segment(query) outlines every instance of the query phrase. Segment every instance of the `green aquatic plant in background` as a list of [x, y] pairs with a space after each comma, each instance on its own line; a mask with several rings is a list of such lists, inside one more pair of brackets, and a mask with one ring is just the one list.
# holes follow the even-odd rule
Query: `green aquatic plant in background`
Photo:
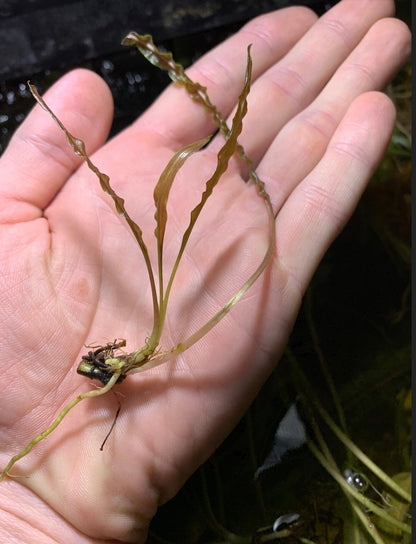
[[[154, 190], [155, 217], [156, 227], [154, 232], [157, 242], [157, 273], [153, 271], [150, 255], [140, 227], [128, 214], [123, 199], [112, 188], [109, 177], [98, 169], [88, 156], [84, 142], [70, 133], [41, 97], [34, 86], [29, 83], [29, 87], [35, 99], [57, 124], [64, 133], [75, 154], [81, 156], [98, 179], [102, 188], [113, 200], [117, 213], [125, 219], [140, 249], [146, 265], [153, 300], [153, 330], [142, 347], [127, 353], [121, 352], [127, 341], [123, 339], [97, 347], [83, 356], [77, 370], [79, 374], [101, 381], [104, 386], [79, 395], [66, 406], [48, 428], [35, 438], [19, 453], [13, 456], [0, 475], [0, 480], [7, 476], [13, 476], [10, 471], [16, 462], [28, 454], [34, 446], [54, 431], [71, 409], [84, 399], [103, 395], [131, 374], [147, 370], [163, 363], [188, 349], [212, 329], [235, 305], [262, 274], [273, 255], [275, 243], [274, 216], [270, 200], [264, 185], [255, 172], [250, 160], [237, 140], [242, 128], [242, 122], [247, 110], [247, 96], [250, 90], [252, 63], [249, 46], [247, 52], [247, 63], [245, 80], [230, 129], [218, 109], [211, 103], [205, 88], [187, 77], [181, 65], [174, 62], [171, 54], [160, 52], [149, 35], [143, 36], [131, 32], [123, 41], [124, 45], [136, 45], [147, 59], [160, 68], [167, 71], [172, 80], [184, 86], [189, 95], [209, 113], [225, 140], [217, 155], [217, 164], [214, 172], [207, 181], [199, 203], [192, 209], [188, 226], [184, 232], [177, 256], [165, 287], [163, 261], [164, 238], [168, 217], [167, 206], [170, 193], [177, 174], [188, 158], [207, 144], [209, 137], [187, 145], [174, 154], [159, 178]], [[257, 188], [259, 197], [263, 199], [268, 217], [268, 244], [263, 259], [249, 278], [214, 316], [189, 337], [167, 350], [160, 349], [159, 344], [164, 326], [172, 285], [190, 236], [204, 206], [212, 194], [222, 175], [226, 172], [230, 159], [235, 152], [246, 162], [251, 180]]]
[[[253, 406], [245, 416], [246, 437], [245, 444], [250, 453], [245, 465], [251, 466], [251, 495], [246, 494], [245, 515], [252, 511], [263, 512], [256, 517], [272, 520], [267, 523], [259, 523], [252, 533], [241, 533], [224, 521], [226, 509], [232, 510], [231, 505], [224, 505], [227, 477], [227, 471], [215, 466], [218, 461], [213, 457], [209, 477], [207, 466], [200, 469], [200, 491], [197, 497], [193, 494], [189, 500], [199, 505], [201, 522], [217, 537], [209, 540], [197, 539], [188, 542], [248, 544], [262, 544], [268, 542], [294, 544], [411, 544], [411, 483], [410, 458], [405, 455], [401, 466], [406, 470], [390, 475], [375, 462], [351, 439], [342, 405], [321, 349], [311, 310], [311, 290], [309, 290], [305, 302], [309, 331], [322, 374], [324, 387], [318, 392], [306, 375], [293, 349], [288, 347], [283, 361], [289, 365], [282, 372], [289, 372], [289, 376], [283, 386], [294, 391], [295, 403], [290, 405], [288, 411], [280, 421], [276, 435], [290, 412], [296, 414], [280, 433], [280, 451], [270, 463], [270, 456], [259, 469], [253, 423], [262, 413], [257, 414]], [[410, 411], [410, 391], [399, 398], [397, 431], [403, 428]], [[270, 494], [275, 487], [274, 494], [283, 496], [273, 518]], [[293, 473], [297, 473], [299, 479], [307, 478], [312, 467], [311, 481], [305, 487], [293, 484]], [[181, 539], [160, 539], [154, 531], [150, 543], [177, 544]], [[314, 458], [334, 483], [326, 482], [324, 474], [317, 473], [313, 466]], [[292, 450], [303, 447], [313, 455], [308, 459], [305, 451], [296, 457]], [[216, 470], [223, 474], [214, 486], [209, 481]], [[273, 472], [281, 469], [281, 488], [274, 481]], [[217, 494], [212, 500], [213, 488], [217, 486]], [[276, 377], [283, 376], [277, 368]], [[321, 401], [322, 390], [327, 391]]]
[[[311, 290], [309, 290], [305, 302], [309, 331], [322, 374], [326, 393], [323, 401], [306, 375], [293, 349], [288, 346], [284, 357], [289, 366], [289, 377], [284, 386], [294, 389], [296, 399], [280, 422], [276, 434], [276, 438], [281, 428], [280, 444], [274, 443], [273, 448], [281, 448], [273, 462], [271, 454], [259, 469], [254, 434], [252, 408], [246, 415], [247, 436], [246, 441], [250, 454], [252, 481], [251, 487], [256, 489], [254, 503], [247, 496], [246, 515], [251, 510], [262, 511], [265, 518], [271, 518], [270, 506], [265, 490], [273, 485], [273, 469], [279, 469], [297, 448], [306, 447], [318, 463], [333, 480], [338, 488], [338, 493], [328, 482], [321, 488], [312, 484], [314, 503], [308, 505], [309, 510], [305, 509], [305, 501], [310, 502], [300, 488], [293, 488], [286, 464], [282, 484], [293, 490], [276, 488], [276, 493], [288, 498], [287, 504], [277, 510], [274, 521], [258, 526], [252, 534], [239, 533], [218, 518], [219, 503], [225, 511], [224, 499], [216, 497], [217, 505], [212, 502], [209, 478], [204, 467], [200, 469], [201, 491], [197, 501], [193, 495], [191, 500], [200, 504], [202, 521], [218, 539], [212, 540], [196, 540], [191, 542], [215, 542], [239, 544], [262, 544], [267, 542], [300, 544], [411, 544], [411, 483], [410, 458], [405, 456], [402, 466], [410, 469], [391, 476], [358, 447], [350, 437], [344, 412], [341, 402], [323, 355], [311, 312]], [[410, 392], [403, 394], [399, 406], [397, 432], [404, 428], [403, 420], [410, 414]], [[303, 475], [310, 463], [293, 461], [291, 471]], [[177, 544], [178, 539], [161, 539], [153, 533], [151, 543]], [[325, 496], [331, 488], [331, 510], [324, 515]], [[223, 481], [218, 481], [217, 486], [225, 488], [226, 472]], [[290, 424], [281, 425], [291, 412]], [[315, 482], [322, 480], [322, 476], [314, 476]], [[298, 509], [294, 509], [294, 499]]]
[[[287, 356], [291, 364], [294, 382], [298, 390], [305, 417], [311, 430], [310, 436], [305, 443], [318, 461], [337, 483], [344, 494], [350, 506], [352, 515], [351, 532], [351, 543], [373, 542], [377, 544], [391, 544], [395, 542], [410, 543], [411, 528], [410, 519], [411, 498], [410, 487], [411, 476], [410, 472], [391, 477], [366, 455], [349, 437], [344, 414], [335, 388], [321, 351], [312, 319], [310, 321], [311, 332], [317, 353], [339, 423], [337, 424], [314, 392], [291, 349], [287, 349]], [[361, 466], [363, 471], [353, 472], [350, 468], [340, 469], [332, 451], [324, 437], [322, 429], [323, 425], [329, 429], [344, 448], [344, 463], [349, 467]], [[381, 493], [375, 486], [368, 475], [372, 474], [383, 487]], [[374, 497], [369, 498], [365, 492], [369, 489]]]

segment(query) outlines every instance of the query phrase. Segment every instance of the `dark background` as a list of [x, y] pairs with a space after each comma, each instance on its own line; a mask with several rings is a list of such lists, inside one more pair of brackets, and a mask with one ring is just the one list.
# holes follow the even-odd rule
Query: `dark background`
[[6, 80], [53, 68], [61, 68], [87, 60], [121, 51], [120, 41], [130, 30], [152, 34], [155, 40], [160, 41], [205, 31], [212, 31], [233, 23], [243, 22], [258, 14], [294, 4], [308, 5], [320, 13], [338, 1], [336, 0], [239, 0], [229, 0], [225, 2], [206, 0], [171, 0], [144, 2], [133, 0], [114, 1], [110, 0], [3, 0], [0, 5], [0, 80]]
[[33, 100], [25, 84], [29, 78], [42, 93], [64, 73], [75, 67], [82, 66], [94, 70], [106, 80], [114, 96], [115, 113], [112, 136], [130, 123], [151, 104], [169, 82], [167, 76], [152, 68], [135, 50], [119, 45], [122, 39], [131, 29], [143, 34], [150, 33], [157, 44], [173, 52], [175, 60], [186, 66], [241, 27], [244, 23], [258, 14], [294, 4], [307, 5], [320, 14], [339, 0], [230, 0], [226, 2], [217, 0], [174, 0], [143, 2], [135, 0], [114, 1], [110, 0], [0, 0], [0, 154], [4, 149], [10, 137], [33, 105]]

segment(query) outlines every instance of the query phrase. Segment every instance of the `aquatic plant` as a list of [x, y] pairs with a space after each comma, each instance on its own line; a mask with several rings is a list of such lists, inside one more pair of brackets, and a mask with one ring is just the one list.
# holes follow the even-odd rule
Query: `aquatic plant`
[[[154, 189], [155, 219], [156, 226], [154, 232], [157, 242], [157, 271], [153, 270], [149, 253], [140, 227], [127, 212], [123, 198], [117, 194], [111, 186], [109, 176], [99, 170], [87, 154], [84, 142], [70, 133], [41, 97], [35, 87], [29, 83], [29, 88], [37, 102], [52, 118], [63, 132], [75, 154], [81, 156], [98, 179], [102, 188], [113, 200], [117, 213], [125, 219], [139, 247], [145, 262], [153, 301], [153, 329], [143, 346], [128, 353], [121, 350], [128, 342], [124, 339], [116, 339], [112, 342], [97, 346], [82, 357], [77, 369], [78, 373], [101, 382], [103, 386], [78, 395], [63, 409], [49, 427], [35, 438], [20, 452], [13, 456], [0, 475], [0, 480], [12, 475], [10, 471], [16, 462], [28, 454], [36, 444], [47, 437], [59, 425], [70, 410], [83, 400], [105, 394], [131, 374], [144, 371], [166, 362], [189, 348], [209, 332], [235, 305], [261, 275], [272, 257], [274, 249], [274, 217], [270, 200], [263, 183], [258, 177], [250, 160], [237, 140], [242, 130], [242, 122], [247, 110], [247, 96], [250, 90], [252, 63], [249, 46], [247, 52], [247, 63], [244, 83], [230, 129], [220, 113], [210, 100], [205, 87], [187, 77], [181, 65], [177, 64], [170, 53], [163, 53], [155, 45], [150, 35], [142, 36], [132, 32], [123, 41], [123, 45], [136, 45], [143, 55], [154, 65], [167, 72], [173, 81], [184, 86], [190, 97], [209, 113], [225, 140], [217, 155], [217, 164], [213, 174], [206, 182], [200, 201], [191, 211], [188, 225], [183, 234], [179, 250], [166, 284], [164, 282], [164, 239], [168, 217], [167, 204], [176, 175], [189, 157], [207, 144], [210, 138], [202, 139], [187, 145], [174, 154], [163, 171]], [[164, 326], [172, 286], [180, 263], [189, 239], [202, 210], [229, 164], [234, 152], [247, 164], [250, 178], [257, 188], [258, 195], [263, 199], [268, 216], [269, 225], [268, 244], [264, 257], [254, 272], [227, 302], [202, 326], [190, 336], [167, 350], [161, 349], [159, 345]]]

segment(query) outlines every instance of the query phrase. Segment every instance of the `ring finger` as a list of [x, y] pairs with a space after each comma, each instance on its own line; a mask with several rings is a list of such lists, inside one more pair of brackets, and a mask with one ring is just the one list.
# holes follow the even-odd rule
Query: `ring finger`
[[[323, 90], [310, 105], [289, 121], [277, 135], [258, 166], [258, 173], [265, 182], [270, 193], [275, 211], [277, 211], [294, 188], [316, 165], [324, 153], [329, 141], [352, 102], [360, 95], [366, 92], [383, 88], [387, 82], [395, 73], [406, 57], [409, 44], [409, 32], [403, 23], [394, 19], [383, 19], [375, 24], [360, 43], [340, 66]], [[381, 48], [383, 52], [383, 62], [379, 62]], [[253, 155], [260, 155], [258, 150]]]

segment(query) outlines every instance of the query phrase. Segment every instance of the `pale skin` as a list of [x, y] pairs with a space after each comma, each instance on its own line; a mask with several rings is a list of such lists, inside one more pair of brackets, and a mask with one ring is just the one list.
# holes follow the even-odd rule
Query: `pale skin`
[[[145, 542], [149, 522], [160, 504], [171, 498], [232, 428], [255, 395], [283, 351], [308, 284], [324, 252], [348, 220], [388, 144], [396, 115], [392, 103], [380, 92], [410, 54], [410, 36], [406, 25], [392, 18], [395, 6], [391, 0], [344, 0], [319, 20], [306, 8], [290, 8], [258, 17], [191, 67], [188, 75], [207, 86], [211, 99], [226, 116], [231, 115], [243, 82], [247, 45], [252, 42], [253, 84], [241, 140], [267, 187], [276, 215], [276, 251], [268, 269], [226, 318], [195, 346], [166, 364], [128, 378], [116, 388], [123, 409], [103, 452], [98, 451], [118, 407], [112, 393], [80, 403], [54, 432], [13, 468], [13, 473], [28, 478], [6, 478], [0, 485], [0, 542], [57, 543]], [[74, 372], [87, 343], [102, 344], [126, 337], [128, 350], [139, 348], [152, 326], [152, 310], [144, 264], [128, 229], [90, 171], [70, 149], [62, 133], [38, 105], [20, 127], [0, 161], [1, 342], [0, 467], [50, 424], [65, 404], [94, 385]], [[114, 110], [109, 90], [99, 77], [83, 69], [64, 75], [44, 97], [72, 134], [84, 140], [89, 154], [126, 201], [126, 207], [153, 243], [152, 190], [163, 167], [178, 148], [213, 131], [211, 121], [182, 89], [170, 86], [145, 114], [124, 132], [105, 144]], [[263, 205], [253, 189], [245, 186], [245, 172], [234, 162], [200, 219], [177, 277], [161, 347], [167, 350], [209, 319], [259, 264], [265, 249], [267, 225]], [[191, 206], [213, 166], [221, 142], [219, 138], [186, 165], [182, 182], [173, 191], [167, 260], [172, 259]]]

